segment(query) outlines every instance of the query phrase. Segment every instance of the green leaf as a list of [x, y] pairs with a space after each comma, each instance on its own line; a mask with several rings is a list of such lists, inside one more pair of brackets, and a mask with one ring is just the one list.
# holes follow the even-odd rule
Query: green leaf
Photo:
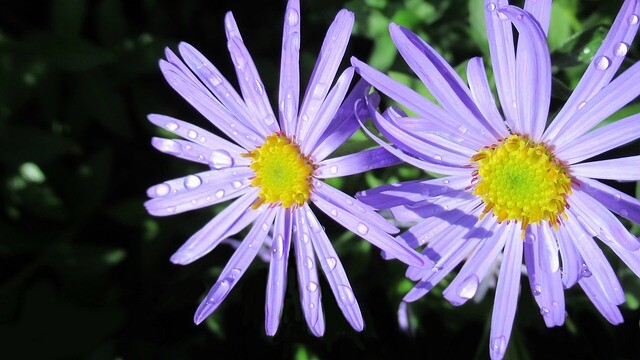
[[80, 32], [86, 16], [86, 0], [54, 0], [51, 9], [52, 13], [51, 15], [53, 28], [56, 33], [63, 36], [77, 36]]

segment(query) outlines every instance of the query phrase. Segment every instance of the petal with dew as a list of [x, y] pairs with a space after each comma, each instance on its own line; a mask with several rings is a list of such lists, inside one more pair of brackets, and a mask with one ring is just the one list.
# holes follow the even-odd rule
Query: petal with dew
[[623, 323], [623, 317], [617, 306], [607, 300], [606, 292], [601, 288], [595, 279], [591, 278], [581, 278], [579, 281], [580, 286], [598, 310], [611, 324], [616, 325]]
[[279, 326], [283, 306], [286, 287], [287, 273], [287, 268], [291, 241], [292, 223], [292, 215], [290, 211], [281, 207], [276, 213], [273, 231], [273, 238], [271, 250], [271, 256], [267, 286], [267, 291], [265, 305], [265, 330], [268, 336], [274, 336]]
[[587, 177], [591, 178], [615, 180], [620, 181], [636, 181], [640, 180], [640, 156], [633, 156], [629, 157], [620, 158], [576, 164], [571, 166], [571, 172], [573, 176]]
[[300, 72], [299, 68], [300, 38], [300, 5], [299, 0], [290, 0], [287, 4], [287, 8], [285, 14], [282, 45], [278, 101], [279, 107], [280, 126], [286, 134], [290, 136], [295, 134], [295, 130], [297, 126], [300, 89]]
[[194, 318], [194, 323], [199, 324], [207, 317], [216, 310], [242, 276], [259, 251], [272, 225], [276, 210], [272, 209], [268, 209], [257, 219], [252, 228], [228, 262], [220, 274], [218, 279], [196, 311]]
[[361, 151], [360, 152], [326, 160], [318, 164], [315, 175], [318, 178], [331, 178], [347, 176], [364, 172], [370, 170], [387, 167], [401, 163], [399, 159], [384, 149], [380, 147]]
[[478, 57], [474, 57], [468, 61], [467, 68], [467, 77], [472, 98], [490, 125], [496, 132], [502, 138], [508, 137], [509, 133], [495, 102], [493, 95], [490, 88], [482, 58]]
[[578, 177], [577, 179], [581, 182], [580, 190], [587, 194], [599, 202], [611, 211], [616, 213], [640, 225], [640, 200], [626, 194], [600, 182], [589, 178]]

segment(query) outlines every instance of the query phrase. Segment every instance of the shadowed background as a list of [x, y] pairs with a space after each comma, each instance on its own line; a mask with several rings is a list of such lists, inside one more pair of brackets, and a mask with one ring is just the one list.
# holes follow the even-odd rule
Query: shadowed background
[[[181, 40], [194, 45], [236, 85], [235, 74], [226, 49], [223, 21], [225, 11], [232, 10], [273, 103], [276, 99], [285, 1], [58, 0], [27, 2], [2, 2], [0, 9], [0, 324], [0, 359], [53, 359], [242, 358], [269, 356], [286, 359], [339, 358], [403, 358], [418, 353], [423, 358], [487, 358], [493, 288], [483, 298], [456, 309], [439, 296], [451, 277], [411, 307], [409, 333], [400, 331], [396, 315], [398, 303], [411, 286], [400, 263], [383, 261], [376, 250], [325, 217], [321, 219], [344, 265], [366, 320], [363, 333], [354, 332], [342, 316], [326, 282], [322, 281], [327, 328], [324, 338], [315, 338], [306, 328], [299, 301], [295, 265], [290, 268], [282, 322], [275, 338], [264, 335], [264, 302], [268, 265], [257, 259], [220, 308], [200, 326], [193, 325], [193, 313], [234, 249], [224, 244], [202, 259], [186, 267], [170, 264], [169, 255], [225, 205], [217, 206], [166, 218], [152, 218], [144, 211], [145, 191], [151, 185], [199, 171], [205, 168], [156, 152], [150, 145], [151, 136], [169, 136], [145, 120], [149, 112], [174, 116], [213, 131], [213, 127], [166, 84], [157, 64], [166, 45], [175, 50]], [[356, 25], [343, 66], [353, 54], [429, 96], [396, 52], [386, 30], [390, 20], [414, 29], [463, 74], [468, 57], [488, 56], [481, 0], [323, 0], [302, 0], [301, 78], [305, 87], [326, 30], [339, 9], [346, 7], [356, 13]], [[526, 359], [571, 357], [632, 359], [638, 357], [640, 281], [614, 255], [609, 257], [628, 296], [621, 308], [626, 322], [616, 327], [607, 324], [581, 291], [568, 290], [566, 326], [558, 329], [546, 329], [524, 278], [507, 359]], [[552, 110], [558, 109], [580, 77], [611, 24], [623, 1], [555, 0], [549, 41], [554, 67]], [[347, 193], [395, 181], [426, 177], [422, 172], [404, 165], [331, 181]], [[360, 131], [338, 152], [342, 154], [373, 146]], [[638, 141], [606, 155], [610, 157], [639, 154]], [[640, 111], [640, 105], [635, 102], [611, 117], [609, 122]], [[612, 184], [630, 194], [637, 194], [636, 183]], [[633, 43], [623, 69], [640, 57]], [[626, 222], [638, 236], [639, 228]]]

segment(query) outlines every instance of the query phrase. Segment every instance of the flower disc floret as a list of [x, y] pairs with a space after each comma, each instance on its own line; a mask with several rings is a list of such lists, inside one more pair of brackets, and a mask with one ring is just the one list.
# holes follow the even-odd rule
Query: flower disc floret
[[251, 158], [250, 168], [255, 172], [255, 176], [252, 180], [251, 185], [260, 188], [258, 201], [254, 204], [256, 208], [264, 203], [278, 204], [286, 208], [296, 205], [301, 206], [308, 200], [312, 189], [311, 178], [314, 170], [314, 166], [310, 159], [302, 154], [298, 145], [294, 143], [284, 135], [279, 133], [274, 133], [266, 138], [263, 144], [244, 155]]
[[482, 216], [492, 211], [497, 218], [498, 222], [514, 220], [522, 223], [523, 234], [527, 225], [533, 223], [547, 222], [557, 229], [560, 216], [564, 214], [567, 205], [566, 197], [571, 194], [571, 178], [565, 165], [558, 161], [550, 150], [543, 144], [532, 141], [527, 136], [511, 135], [498, 144], [481, 150], [470, 160], [478, 164], [477, 175], [477, 183], [473, 193], [481, 197], [485, 205]]

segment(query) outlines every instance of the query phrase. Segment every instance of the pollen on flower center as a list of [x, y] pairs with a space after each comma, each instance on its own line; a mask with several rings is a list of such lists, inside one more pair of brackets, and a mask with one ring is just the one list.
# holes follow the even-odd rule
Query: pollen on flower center
[[299, 147], [284, 135], [280, 133], [274, 133], [266, 138], [263, 144], [243, 156], [251, 158], [250, 168], [256, 173], [250, 185], [261, 188], [258, 195], [259, 199], [252, 207], [256, 208], [263, 203], [279, 204], [287, 209], [295, 204], [302, 205], [308, 200], [312, 189], [311, 178], [314, 170], [314, 166], [310, 159], [301, 153]]
[[567, 205], [566, 197], [571, 194], [571, 178], [565, 165], [558, 161], [553, 154], [545, 145], [531, 141], [528, 137], [519, 135], [511, 135], [498, 144], [484, 149], [473, 156], [471, 160], [478, 164], [477, 175], [477, 182], [473, 194], [480, 195], [485, 205], [482, 216], [492, 211], [497, 218], [498, 222], [513, 220], [522, 222], [523, 235], [528, 224], [546, 221], [557, 229], [560, 215], [566, 216], [564, 212]]

